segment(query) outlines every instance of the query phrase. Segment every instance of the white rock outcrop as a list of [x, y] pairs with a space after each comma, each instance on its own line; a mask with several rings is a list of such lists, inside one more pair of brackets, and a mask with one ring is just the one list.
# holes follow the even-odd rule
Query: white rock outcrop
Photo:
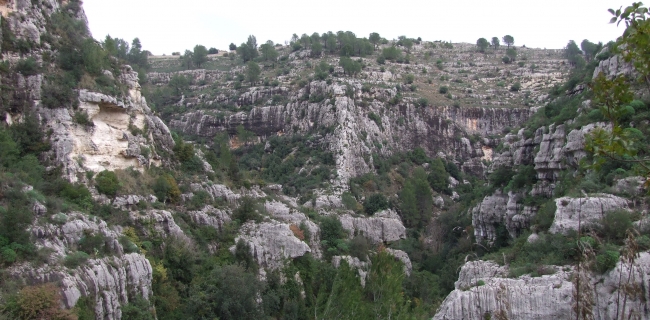
[[406, 230], [398, 214], [394, 210], [388, 209], [376, 213], [371, 217], [357, 217], [347, 214], [342, 215], [338, 217], [342, 224], [343, 228], [349, 232], [350, 237], [353, 237], [358, 234], [364, 236], [375, 243], [391, 242], [406, 238]]
[[610, 194], [599, 194], [595, 196], [584, 198], [576, 198], [564, 197], [555, 199], [556, 207], [555, 218], [549, 230], [552, 233], [565, 233], [571, 230], [578, 230], [579, 223], [584, 227], [597, 223], [608, 212], [620, 209], [625, 210], [629, 210], [627, 200]]
[[[500, 266], [493, 262], [485, 261], [473, 261], [467, 263], [462, 267], [454, 290], [444, 301], [434, 316], [433, 320], [454, 319], [485, 319], [487, 314], [493, 318], [520, 320], [537, 319], [557, 319], [566, 320], [575, 319], [573, 308], [575, 303], [573, 282], [571, 282], [573, 269], [569, 267], [547, 266], [554, 269], [555, 274], [538, 277], [522, 276], [515, 279], [507, 277], [509, 271], [507, 266]], [[595, 290], [584, 294], [591, 297], [594, 302], [593, 319], [605, 320], [626, 319], [650, 319], [650, 256], [649, 252], [641, 252], [631, 264], [619, 261], [614, 269], [602, 275], [592, 274], [591, 279]]]
[[[284, 266], [284, 262], [288, 259], [299, 257], [311, 252], [311, 248], [303, 241], [297, 238], [291, 229], [289, 224], [280, 222], [273, 220], [268, 220], [258, 224], [252, 221], [248, 221], [241, 227], [240, 232], [235, 240], [236, 244], [240, 239], [249, 246], [253, 257], [260, 266], [272, 269], [278, 269]], [[234, 251], [237, 247], [233, 246], [230, 251]]]

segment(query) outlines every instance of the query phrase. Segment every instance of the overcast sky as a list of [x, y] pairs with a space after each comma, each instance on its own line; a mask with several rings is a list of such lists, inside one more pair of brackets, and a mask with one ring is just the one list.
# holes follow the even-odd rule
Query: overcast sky
[[376, 32], [390, 40], [401, 35], [428, 40], [440, 40], [475, 43], [480, 36], [489, 39], [495, 36], [513, 35], [516, 45], [543, 48], [563, 48], [570, 39], [580, 43], [583, 39], [606, 42], [622, 35], [623, 27], [607, 24], [611, 16], [606, 9], [630, 5], [633, 1], [609, 0], [452, 0], [448, 1], [432, 0], [362, 1], [356, 0], [283, 0], [279, 1], [257, 0], [173, 0], [83, 0], [92, 36], [102, 41], [107, 34], [130, 41], [139, 36], [144, 48], [155, 54], [167, 54], [192, 48], [197, 44], [224, 49], [232, 42], [238, 45], [246, 40], [249, 34], [255, 35], [259, 45], [269, 39], [279, 44], [289, 40], [293, 34], [334, 31], [352, 31], [359, 37], [367, 37], [369, 33]]

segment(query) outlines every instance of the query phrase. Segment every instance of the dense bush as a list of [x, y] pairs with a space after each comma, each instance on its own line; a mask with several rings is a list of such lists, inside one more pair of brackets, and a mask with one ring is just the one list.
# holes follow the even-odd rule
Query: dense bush
[[25, 76], [31, 76], [40, 73], [40, 67], [39, 67], [37, 62], [34, 58], [30, 57], [28, 58], [19, 60], [17, 64], [16, 65], [16, 71], [20, 73]]
[[369, 197], [363, 202], [364, 210], [366, 214], [371, 215], [379, 211], [383, 210], [388, 209], [389, 205], [388, 201], [384, 195], [379, 193], [375, 193]]
[[105, 170], [99, 173], [98, 173], [95, 179], [97, 191], [100, 193], [113, 197], [116, 195], [120, 188], [120, 183], [116, 174], [112, 171]]

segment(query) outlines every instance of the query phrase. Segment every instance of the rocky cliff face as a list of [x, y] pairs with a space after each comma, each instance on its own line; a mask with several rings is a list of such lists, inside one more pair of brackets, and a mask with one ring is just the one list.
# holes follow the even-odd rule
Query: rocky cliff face
[[[152, 293], [152, 267], [144, 255], [137, 253], [127, 253], [119, 240], [123, 235], [120, 231], [109, 228], [105, 222], [97, 218], [92, 218], [80, 213], [52, 215], [52, 221], [44, 224], [33, 225], [30, 230], [37, 248], [51, 250], [47, 263], [37, 268], [28, 263], [11, 267], [8, 271], [10, 275], [29, 284], [52, 282], [60, 283], [64, 305], [68, 308], [73, 308], [80, 297], [90, 297], [94, 304], [97, 319], [121, 319], [121, 306], [126, 304], [138, 294], [148, 299]], [[61, 262], [69, 255], [74, 254], [82, 239], [90, 236], [97, 236], [103, 240], [103, 252], [92, 253], [92, 258], [78, 266], [62, 266]]]
[[[8, 124], [21, 120], [22, 111], [37, 115], [39, 121], [49, 133], [52, 149], [46, 157], [55, 165], [61, 165], [66, 178], [75, 183], [85, 171], [98, 172], [104, 170], [124, 169], [128, 167], [140, 168], [161, 163], [160, 152], [169, 153], [173, 144], [168, 128], [159, 118], [153, 115], [142, 95], [137, 73], [128, 66], [123, 66], [119, 76], [114, 77], [110, 71], [104, 69], [104, 74], [117, 81], [119, 85], [125, 87], [124, 95], [116, 97], [83, 89], [77, 90], [79, 103], [78, 110], [71, 105], [62, 105], [52, 109], [44, 106], [41, 100], [45, 74], [28, 75], [16, 74], [14, 81], [14, 104], [22, 104], [28, 106], [14, 110], [10, 109], [3, 116]], [[47, 43], [41, 46], [41, 37], [49, 35], [46, 25], [51, 15], [61, 9], [60, 1], [47, 0], [37, 4], [32, 1], [16, 0], [4, 2], [0, 7], [12, 32], [18, 39], [32, 43], [35, 48], [43, 47], [33, 50], [27, 55], [45, 67], [48, 62], [43, 60], [43, 54], [50, 56], [58, 54], [50, 49]], [[80, 125], [76, 119], [80, 113], [87, 114], [88, 122]], [[7, 58], [12, 64], [25, 57], [16, 55], [8, 54]], [[76, 18], [86, 22], [85, 11], [81, 7]]]
[[[537, 277], [524, 276], [516, 278], [508, 278], [508, 267], [485, 261], [472, 261], [465, 264], [460, 271], [459, 278], [455, 285], [456, 289], [443, 302], [434, 319], [486, 319], [486, 314], [494, 318], [521, 319], [574, 319], [573, 305], [575, 304], [574, 285], [571, 281], [572, 267], [554, 267], [554, 274]], [[648, 319], [648, 308], [647, 289], [650, 284], [647, 277], [649, 265], [650, 253], [644, 252], [631, 264], [619, 262], [614, 269], [603, 275], [594, 275], [591, 280], [595, 285], [595, 290], [590, 293], [594, 302], [593, 315], [595, 319], [620, 319], [623, 314], [639, 319]], [[626, 294], [622, 291], [626, 286], [636, 288], [641, 294]], [[623, 299], [628, 299], [623, 311]]]
[[[416, 147], [422, 147], [431, 155], [442, 153], [460, 161], [490, 157], [483, 151], [491, 147], [482, 148], [481, 142], [472, 144], [466, 137], [475, 134], [486, 136], [500, 133], [507, 127], [516, 127], [528, 119], [531, 112], [527, 109], [497, 108], [462, 108], [446, 107], [421, 109], [411, 102], [389, 107], [378, 99], [389, 100], [396, 95], [396, 91], [376, 89], [368, 93], [361, 92], [361, 84], [353, 83], [355, 94], [354, 99], [344, 95], [347, 87], [335, 84], [329, 85], [321, 81], [314, 81], [297, 93], [287, 105], [255, 107], [249, 112], [241, 112], [229, 115], [212, 113], [208, 111], [188, 112], [170, 123], [171, 127], [191, 135], [211, 138], [218, 133], [224, 131], [234, 134], [237, 126], [242, 125], [262, 139], [277, 134], [304, 134], [326, 128], [333, 128], [333, 132], [325, 136], [326, 147], [336, 155], [338, 176], [342, 181], [372, 171], [371, 157], [372, 153], [389, 154], [411, 150]], [[330, 96], [324, 102], [316, 103], [298, 100], [298, 96]], [[241, 96], [247, 101], [256, 101], [258, 92], [256, 87], [249, 91], [251, 97]], [[358, 104], [357, 99], [373, 101], [365, 106]], [[379, 115], [379, 122], [368, 118], [370, 113]]]
[[[63, 177], [71, 182], [84, 182], [88, 179], [84, 173], [133, 167], [137, 170], [166, 161], [161, 155], [169, 155], [174, 144], [167, 126], [153, 114], [141, 92], [137, 74], [130, 66], [122, 66], [118, 76], [105, 69], [102, 74], [116, 82], [122, 93], [115, 96], [78, 88], [73, 91], [78, 100], [68, 105], [44, 106], [47, 77], [58, 71], [56, 63], [58, 53], [45, 39], [53, 39], [48, 26], [53, 14], [63, 10], [69, 1], [46, 0], [42, 1], [10, 0], [0, 2], [0, 11], [10, 31], [18, 40], [29, 45], [30, 50], [21, 53], [3, 52], [3, 59], [13, 67], [22, 59], [33, 58], [38, 66], [38, 74], [11, 73], [1, 80], [12, 85], [10, 101], [4, 101], [2, 117], [8, 126], [22, 121], [27, 114], [34, 116], [47, 134], [51, 148], [40, 159], [52, 168], [61, 167]], [[80, 297], [89, 297], [94, 305], [97, 319], [121, 319], [120, 308], [138, 295], [148, 299], [152, 296], [152, 267], [144, 255], [123, 247], [124, 235], [120, 227], [110, 227], [100, 219], [75, 212], [69, 213], [49, 212], [46, 206], [36, 203], [33, 211], [38, 217], [29, 228], [36, 247], [47, 253], [47, 262], [43, 265], [24, 263], [8, 269], [9, 275], [25, 284], [52, 282], [60, 284], [64, 306], [72, 309]], [[87, 253], [77, 265], [66, 262], [71, 255], [75, 255], [84, 239], [90, 237], [101, 239], [102, 250]], [[115, 199], [115, 206], [126, 208], [147, 197]], [[87, 22], [83, 8], [79, 7], [73, 18]], [[80, 121], [80, 116], [87, 116], [85, 121]]]
[[[56, 164], [62, 165], [67, 179], [73, 182], [77, 181], [80, 173], [88, 171], [99, 172], [105, 170], [125, 169], [129, 167], [140, 169], [153, 165], [160, 165], [163, 160], [158, 153], [170, 154], [173, 143], [168, 127], [157, 117], [152, 114], [140, 92], [140, 87], [137, 81], [137, 73], [126, 65], [120, 79], [130, 88], [128, 97], [118, 99], [104, 94], [83, 90], [79, 90], [79, 112], [65, 108], [49, 109], [36, 104], [37, 112], [46, 129], [51, 130], [52, 149], [49, 154]], [[87, 113], [91, 125], [78, 124], [74, 120], [75, 112]]]

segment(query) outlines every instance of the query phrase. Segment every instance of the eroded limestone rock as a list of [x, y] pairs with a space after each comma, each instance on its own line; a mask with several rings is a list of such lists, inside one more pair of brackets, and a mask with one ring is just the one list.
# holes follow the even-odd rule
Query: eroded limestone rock
[[584, 227], [595, 224], [604, 217], [605, 213], [619, 209], [628, 210], [628, 203], [625, 199], [609, 194], [598, 194], [598, 195], [582, 198], [575, 198], [565, 197], [554, 199], [557, 207], [554, 220], [548, 232], [557, 233], [565, 233], [571, 230], [578, 230], [579, 223]]
[[390, 209], [388, 209], [376, 213], [371, 217], [357, 217], [347, 214], [338, 217], [342, 224], [343, 228], [347, 230], [352, 238], [356, 234], [364, 236], [374, 243], [380, 243], [397, 241], [406, 237], [406, 229], [397, 213]]

